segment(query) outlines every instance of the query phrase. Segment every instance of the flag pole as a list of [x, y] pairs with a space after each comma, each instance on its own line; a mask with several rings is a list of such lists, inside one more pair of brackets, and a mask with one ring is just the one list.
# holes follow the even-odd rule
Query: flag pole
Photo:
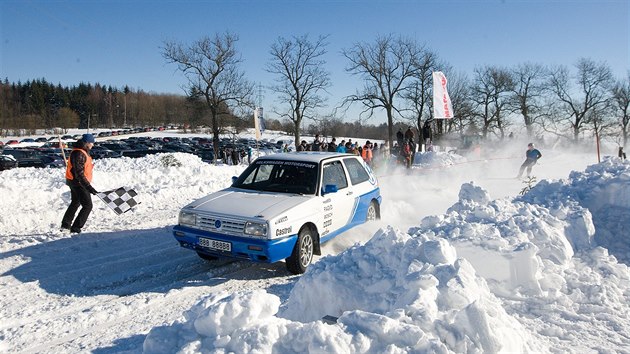
[[67, 162], [65, 154], [64, 145], [61, 139], [61, 137], [58, 133], [59, 144], [60, 150], [61, 148], [62, 155], [64, 162], [64, 163], [67, 168]]

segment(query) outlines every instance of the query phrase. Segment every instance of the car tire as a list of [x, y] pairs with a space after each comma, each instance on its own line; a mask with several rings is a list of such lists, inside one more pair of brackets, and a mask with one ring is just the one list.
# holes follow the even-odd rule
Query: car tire
[[366, 215], [366, 221], [372, 221], [379, 220], [380, 218], [380, 214], [378, 208], [378, 207], [375, 201], [372, 201], [368, 207]]
[[313, 233], [309, 227], [302, 228], [298, 234], [298, 238], [291, 255], [286, 260], [287, 269], [294, 274], [303, 274], [312, 261], [314, 252], [314, 242]]
[[216, 260], [220, 257], [205, 254], [200, 252], [197, 252], [197, 255], [201, 258], [207, 261], [211, 261]]

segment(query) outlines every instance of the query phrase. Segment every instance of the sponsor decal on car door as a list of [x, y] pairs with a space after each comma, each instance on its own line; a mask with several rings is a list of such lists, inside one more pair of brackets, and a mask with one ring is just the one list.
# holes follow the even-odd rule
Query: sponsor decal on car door
[[323, 186], [332, 184], [337, 186], [338, 191], [334, 193], [330, 193], [323, 196], [323, 229], [322, 236], [335, 231], [346, 225], [349, 221], [356, 207], [355, 202], [356, 198], [353, 194], [353, 189], [347, 180], [345, 171], [340, 161], [333, 161], [323, 165], [322, 182]]

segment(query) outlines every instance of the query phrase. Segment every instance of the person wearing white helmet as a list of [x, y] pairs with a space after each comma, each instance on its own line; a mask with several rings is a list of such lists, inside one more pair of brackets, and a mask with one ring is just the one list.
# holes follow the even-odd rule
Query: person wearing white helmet
[[528, 148], [526, 152], [526, 159], [521, 166], [518, 174], [516, 178], [521, 178], [521, 177], [526, 168], [527, 170], [527, 176], [530, 177], [532, 168], [536, 163], [542, 156], [539, 150], [535, 148], [533, 143], [529, 143]]

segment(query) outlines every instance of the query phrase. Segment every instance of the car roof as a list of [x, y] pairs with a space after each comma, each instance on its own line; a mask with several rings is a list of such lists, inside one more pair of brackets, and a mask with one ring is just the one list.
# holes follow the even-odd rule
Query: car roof
[[299, 152], [279, 153], [270, 155], [262, 156], [258, 159], [263, 160], [274, 160], [297, 161], [318, 163], [322, 161], [330, 158], [342, 156], [349, 157], [356, 157], [356, 155], [343, 153], [329, 152], [305, 151], [307, 152]]

